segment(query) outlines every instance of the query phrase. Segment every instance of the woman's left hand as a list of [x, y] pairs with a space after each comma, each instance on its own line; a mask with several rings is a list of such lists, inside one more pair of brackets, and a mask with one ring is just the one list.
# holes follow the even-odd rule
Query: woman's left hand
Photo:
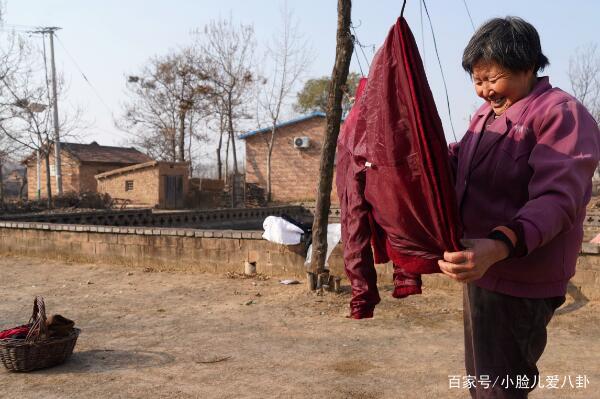
[[509, 254], [509, 248], [501, 241], [489, 239], [465, 239], [460, 242], [467, 248], [463, 251], [455, 252], [444, 252], [444, 259], [437, 262], [443, 273], [451, 278], [460, 282], [467, 283], [477, 280], [483, 276], [490, 267], [497, 262], [506, 258]]

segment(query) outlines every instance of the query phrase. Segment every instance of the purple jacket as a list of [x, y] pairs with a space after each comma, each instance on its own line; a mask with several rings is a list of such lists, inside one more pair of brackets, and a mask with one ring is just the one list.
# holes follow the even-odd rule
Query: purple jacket
[[501, 261], [489, 268], [486, 274], [474, 284], [487, 289], [514, 296], [540, 298], [565, 295], [568, 280], [575, 274], [575, 267], [582, 240], [585, 208], [591, 197], [591, 179], [599, 160], [600, 131], [596, 122], [583, 105], [570, 95], [550, 85], [548, 77], [542, 77], [529, 95], [516, 103], [490, 125], [478, 147], [477, 143], [486, 119], [492, 110], [489, 104], [483, 105], [472, 118], [468, 131], [460, 142], [450, 146], [451, 159], [456, 169], [456, 192], [465, 238], [484, 238], [497, 226], [520, 223], [526, 247], [526, 256]]

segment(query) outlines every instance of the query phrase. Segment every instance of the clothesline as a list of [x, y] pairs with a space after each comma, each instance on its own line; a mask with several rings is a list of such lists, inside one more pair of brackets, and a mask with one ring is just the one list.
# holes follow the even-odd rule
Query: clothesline
[[[446, 80], [439, 53], [437, 46], [437, 42], [431, 18], [425, 0], [419, 0], [420, 10], [420, 20], [422, 49], [421, 47], [423, 62], [425, 66], [425, 41], [422, 9], [424, 8], [429, 22], [434, 49], [440, 70], [446, 100], [446, 104], [448, 112], [449, 121], [455, 143], [457, 139], [453, 122], [449, 96]], [[350, 26], [352, 33], [353, 42], [360, 50], [363, 56], [367, 66], [367, 74], [370, 67], [369, 61], [364, 51], [364, 47], [372, 47], [363, 45], [361, 41], [359, 40], [355, 25], [351, 24]], [[469, 20], [474, 31], [476, 29], [466, 0], [462, 0], [464, 6]], [[358, 52], [354, 51], [359, 69], [362, 77], [366, 77], [364, 73]], [[404, 0], [402, 6], [400, 16], [403, 17], [407, 1], [408, 0]]]

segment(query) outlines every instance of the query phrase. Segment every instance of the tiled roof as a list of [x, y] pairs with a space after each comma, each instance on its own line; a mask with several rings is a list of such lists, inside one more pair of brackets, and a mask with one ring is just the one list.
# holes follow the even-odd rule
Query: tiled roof
[[94, 141], [90, 144], [70, 143], [61, 143], [61, 148], [70, 153], [80, 161], [83, 162], [98, 162], [111, 163], [134, 164], [151, 161], [151, 158], [134, 148], [106, 146], [101, 146]]
[[112, 170], [95, 175], [96, 178], [100, 179], [112, 176], [117, 175], [123, 174], [131, 171], [143, 169], [155, 166], [159, 164], [159, 161], [151, 161], [143, 163], [136, 164]]
[[115, 169], [95, 175], [95, 178], [99, 179], [103, 179], [118, 175], [127, 174], [128, 172], [135, 171], [143, 169], [150, 168], [161, 165], [169, 165], [172, 167], [176, 166], [179, 167], [189, 167], [189, 162], [180, 162], [158, 161], [148, 161], [150, 162], [141, 163]]

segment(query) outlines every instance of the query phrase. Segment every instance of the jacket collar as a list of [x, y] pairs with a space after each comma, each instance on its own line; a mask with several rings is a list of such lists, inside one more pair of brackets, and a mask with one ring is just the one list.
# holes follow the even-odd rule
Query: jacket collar
[[[537, 77], [537, 82], [532, 91], [526, 96], [518, 101], [507, 109], [504, 114], [507, 120], [513, 123], [517, 123], [522, 113], [531, 100], [537, 97], [544, 92], [552, 88], [548, 76], [543, 76], [538, 78]], [[491, 111], [491, 105], [486, 102], [483, 106], [479, 108], [476, 115], [479, 117], [486, 117]]]
[[[507, 109], [490, 128], [491, 134], [486, 135], [481, 139], [481, 143], [477, 144], [478, 139], [471, 139], [472, 143], [469, 147], [468, 166], [468, 170], [471, 170], [480, 164], [492, 148], [509, 131], [510, 127], [519, 123], [523, 114], [530, 103], [541, 94], [551, 88], [548, 76], [539, 78], [531, 93], [518, 101]], [[479, 134], [482, 132], [486, 118], [492, 111], [490, 104], [486, 102], [477, 112], [479, 119], [474, 122], [474, 133]]]

